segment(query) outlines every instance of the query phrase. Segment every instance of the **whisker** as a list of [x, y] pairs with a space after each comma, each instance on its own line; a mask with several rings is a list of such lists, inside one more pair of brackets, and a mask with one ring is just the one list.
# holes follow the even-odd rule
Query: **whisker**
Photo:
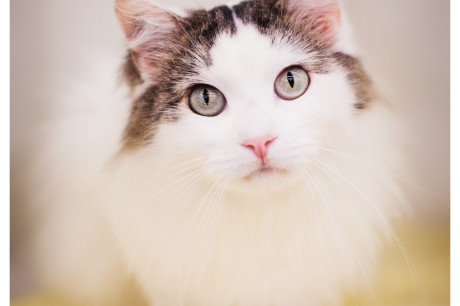
[[[191, 229], [196, 219], [204, 204], [222, 176], [222, 174], [213, 184], [210, 188], [198, 206], [193, 217], [192, 218], [189, 224], [181, 246], [180, 257], [178, 268], [179, 268], [179, 278], [178, 282], [179, 296], [180, 305], [183, 305], [182, 292], [185, 294], [186, 287], [186, 283], [182, 285], [182, 275], [181, 271], [183, 263], [183, 259], [185, 250], [185, 245], [187, 241], [190, 234]], [[185, 278], [187, 278], [189, 269], [187, 269], [185, 274]], [[195, 238], [192, 244], [193, 246], [195, 243]]]
[[[218, 201], [221, 197], [221, 193], [222, 195], [224, 191], [224, 185], [220, 184], [218, 187], [217, 191], [212, 199], [212, 203], [211, 208], [208, 214], [207, 213], [207, 217], [204, 230], [205, 234], [203, 238], [203, 242], [200, 248], [199, 255], [200, 256], [201, 256], [203, 247], [204, 246], [208, 245], [208, 240], [209, 234], [206, 233], [209, 232], [213, 225], [213, 221], [210, 225], [210, 219], [212, 222], [214, 215], [218, 205]], [[208, 230], [208, 226], [209, 224], [209, 228]]]
[[[350, 241], [349, 247], [350, 245], [352, 255], [359, 267], [359, 269], [369, 289], [375, 303], [379, 304], [372, 285], [362, 265], [362, 262], [357, 255], [356, 249], [353, 243], [350, 235], [346, 225], [337, 208], [333, 203], [334, 202], [330, 196], [328, 197], [330, 200], [336, 216], [339, 220], [339, 224], [342, 229], [347, 237], [347, 241]], [[323, 184], [322, 184], [320, 179], [318, 177], [317, 181], [320, 186], [327, 196], [327, 191]], [[318, 166], [314, 162], [312, 163], [320, 169], [320, 170], [331, 178], [332, 176], [326, 173], [322, 168]], [[333, 180], [338, 183], [335, 179]]]
[[386, 219], [369, 198], [351, 182], [346, 178], [342, 175], [318, 159], [314, 159], [340, 178], [350, 186], [368, 202], [377, 214], [385, 229], [389, 232], [401, 251], [409, 268], [412, 281], [414, 299], [414, 303], [416, 304], [417, 298], [418, 278], [416, 272], [415, 267], [406, 249], [402, 243], [400, 239], [394, 230]]
[[[172, 208], [176, 202], [180, 197], [181, 196], [192, 187], [195, 185], [191, 183], [196, 183], [196, 182], [199, 178], [203, 176], [207, 169], [203, 168], [199, 170], [194, 172], [192, 172], [189, 176], [188, 174], [189, 179], [186, 180], [176, 188], [181, 191], [178, 193], [170, 193], [167, 198], [163, 200], [161, 205], [159, 206], [157, 210], [157, 215], [163, 207], [172, 196], [176, 196], [174, 201], [169, 203], [169, 207]], [[186, 188], [182, 187], [186, 186]]]
[[323, 151], [329, 152], [352, 160], [357, 162], [365, 166], [373, 168], [378, 170], [381, 172], [377, 172], [381, 175], [387, 177], [383, 172], [386, 172], [406, 183], [411, 185], [420, 190], [428, 194], [441, 200], [446, 201], [447, 199], [435, 193], [430, 191], [423, 187], [401, 176], [395, 172], [391, 170], [383, 168], [369, 161], [362, 158], [358, 158], [345, 152], [342, 152], [328, 148], [318, 146], [317, 148]]
[[[146, 200], [139, 205], [136, 205], [136, 207], [129, 216], [126, 217], [123, 221], [124, 226], [128, 225], [129, 224], [133, 224], [134, 219], [141, 210], [145, 205], [145, 204], [149, 202], [153, 197], [150, 197], [150, 198]], [[187, 180], [181, 185], [183, 185], [188, 184], [194, 180], [196, 178], [200, 176], [204, 173], [206, 169], [202, 168], [197, 170], [182, 178], [180, 181]], [[116, 239], [114, 234], [112, 234], [112, 238], [107, 241], [106, 246], [108, 248], [112, 246]], [[162, 202], [162, 203], [158, 209], [157, 208], [157, 213], [159, 212], [165, 203], [166, 202]], [[190, 175], [191, 176], [192, 176], [190, 179], [186, 180]]]
[[[173, 181], [167, 185], [161, 188], [152, 194], [149, 195], [141, 204], [136, 206], [136, 207], [133, 211], [133, 215], [135, 215], [148, 203], [156, 196], [157, 196], [181, 182], [188, 179], [189, 177], [195, 175], [193, 174], [200, 173], [205, 171], [207, 170], [203, 167], [202, 167], [184, 176], [181, 176], [181, 178]], [[132, 216], [131, 219], [133, 218]]]

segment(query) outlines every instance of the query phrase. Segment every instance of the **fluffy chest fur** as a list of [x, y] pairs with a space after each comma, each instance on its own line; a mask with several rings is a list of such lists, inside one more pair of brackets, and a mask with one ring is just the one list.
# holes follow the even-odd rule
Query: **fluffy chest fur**
[[[380, 205], [384, 203], [393, 203], [394, 199], [382, 190], [382, 185], [389, 189], [396, 188], [384, 178], [376, 176], [373, 169], [357, 169], [349, 166], [347, 160], [333, 162], [324, 155], [317, 169], [306, 171], [302, 180], [287, 190], [275, 194], [251, 196], [235, 194], [226, 190], [222, 181], [209, 181], [196, 169], [170, 171], [174, 166], [166, 163], [156, 168], [155, 180], [162, 178], [161, 183], [154, 188], [147, 186], [141, 189], [137, 185], [145, 180], [119, 173], [120, 180], [109, 190], [117, 197], [110, 199], [106, 214], [110, 216], [131, 268], [139, 278], [146, 294], [161, 304], [212, 305], [268, 305], [304, 304], [319, 305], [325, 301], [339, 303], [341, 291], [353, 283], [365, 284], [372, 278], [373, 266], [381, 234], [390, 231], [385, 216], [394, 212], [394, 207]], [[136, 191], [137, 195], [114, 192], [127, 187]], [[136, 166], [127, 161], [130, 172]]]

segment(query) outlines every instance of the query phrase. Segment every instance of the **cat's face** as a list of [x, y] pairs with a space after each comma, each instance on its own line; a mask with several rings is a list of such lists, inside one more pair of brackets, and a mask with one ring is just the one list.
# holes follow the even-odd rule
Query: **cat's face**
[[[126, 143], [144, 146], [161, 146], [163, 152], [168, 152], [170, 158], [179, 161], [192, 160], [205, 169], [210, 178], [229, 181], [239, 186], [247, 185], [251, 188], [288, 185], [304, 174], [305, 170], [314, 160], [319, 148], [328, 146], [330, 141], [338, 141], [347, 134], [348, 123], [368, 101], [368, 94], [362, 86], [355, 86], [358, 80], [367, 80], [356, 59], [338, 51], [337, 7], [330, 5], [319, 9], [310, 5], [313, 1], [298, 1], [306, 5], [289, 5], [288, 1], [263, 1], [247, 2], [231, 7], [222, 7], [209, 11], [197, 11], [183, 18], [137, 2], [136, 10], [141, 11], [151, 23], [144, 28], [157, 29], [150, 33], [128, 29], [127, 34], [134, 41], [132, 57], [144, 80], [146, 91], [135, 103], [125, 137]], [[155, 24], [155, 18], [164, 21], [164, 25]]]

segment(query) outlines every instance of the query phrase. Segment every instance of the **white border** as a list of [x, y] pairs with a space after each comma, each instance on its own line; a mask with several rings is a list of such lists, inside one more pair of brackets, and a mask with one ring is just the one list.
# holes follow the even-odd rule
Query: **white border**
[[459, 1], [451, 1], [451, 54], [451, 114], [451, 201], [451, 279], [451, 305], [460, 305], [460, 301], [458, 289], [459, 283], [459, 269], [458, 260], [460, 255], [459, 248], [459, 238], [460, 228], [457, 222], [459, 219], [459, 209], [457, 206], [459, 203], [459, 190], [457, 189], [459, 181], [459, 160], [460, 152], [458, 134], [460, 129], [459, 118], [459, 105], [460, 101], [459, 90], [460, 81], [459, 76], [459, 62], [460, 46], [459, 32], [460, 25], [459, 20], [454, 17], [460, 16], [459, 6]]
[[0, 169], [1, 191], [1, 218], [0, 222], [1, 230], [1, 243], [2, 249], [0, 253], [2, 266], [2, 274], [0, 279], [1, 289], [1, 300], [3, 305], [9, 305], [10, 302], [9, 297], [10, 263], [9, 259], [10, 253], [10, 199], [9, 195], [10, 189], [10, 161], [9, 163], [10, 147], [10, 80], [9, 76], [10, 68], [10, 35], [10, 5], [9, 1], [1, 1], [0, 6], [0, 31], [2, 44], [0, 50], [1, 54], [0, 71], [0, 92], [1, 96], [0, 105], [0, 122], [1, 164]]

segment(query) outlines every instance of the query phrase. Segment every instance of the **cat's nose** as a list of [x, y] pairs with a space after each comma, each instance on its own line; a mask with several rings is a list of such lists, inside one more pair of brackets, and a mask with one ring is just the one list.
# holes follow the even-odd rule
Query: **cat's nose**
[[242, 144], [243, 146], [248, 148], [252, 150], [258, 158], [260, 158], [263, 163], [267, 154], [267, 147], [277, 138], [269, 134], [267, 134], [262, 136], [246, 139]]

